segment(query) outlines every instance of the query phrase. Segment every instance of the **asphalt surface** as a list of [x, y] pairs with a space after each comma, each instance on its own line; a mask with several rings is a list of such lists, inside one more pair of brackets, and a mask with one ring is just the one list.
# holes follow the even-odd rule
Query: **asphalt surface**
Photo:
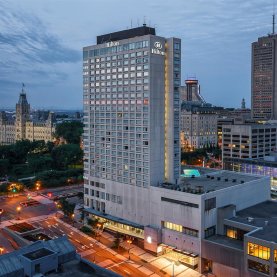
[[[108, 247], [102, 248], [98, 242], [98, 240], [94, 243], [83, 235], [77, 232], [72, 228], [67, 227], [65, 224], [59, 222], [53, 217], [43, 221], [32, 223], [35, 226], [43, 228], [45, 234], [50, 237], [55, 238], [63, 235], [67, 235], [69, 239], [73, 244], [79, 254], [86, 253], [84, 258], [90, 261], [101, 265], [108, 268], [113, 271], [123, 276], [132, 276], [143, 277], [148, 275], [144, 274], [139, 270], [135, 268], [130, 264], [134, 263], [126, 258], [124, 260], [120, 259], [117, 253], [114, 254], [109, 251], [111, 249]], [[103, 238], [101, 238], [101, 242], [103, 242]], [[165, 276], [164, 274], [160, 276]]]

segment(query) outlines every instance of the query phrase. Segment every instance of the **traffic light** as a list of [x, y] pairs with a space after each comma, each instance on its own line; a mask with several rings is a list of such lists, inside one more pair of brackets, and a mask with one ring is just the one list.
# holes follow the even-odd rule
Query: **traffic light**
[[15, 187], [12, 189], [12, 192], [16, 193], [15, 192], [17, 191]]

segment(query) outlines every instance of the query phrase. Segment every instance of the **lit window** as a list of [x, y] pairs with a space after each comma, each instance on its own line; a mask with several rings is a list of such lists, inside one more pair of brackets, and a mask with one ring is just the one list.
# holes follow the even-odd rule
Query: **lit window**
[[260, 258], [260, 259], [269, 260], [270, 256], [270, 249], [271, 248], [260, 245], [248, 242], [248, 255], [249, 255]]

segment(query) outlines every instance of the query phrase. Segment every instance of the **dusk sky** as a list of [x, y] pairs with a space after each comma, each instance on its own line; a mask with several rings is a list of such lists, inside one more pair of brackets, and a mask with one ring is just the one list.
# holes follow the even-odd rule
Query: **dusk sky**
[[97, 35], [121, 30], [127, 27], [142, 25], [144, 20], [149, 25], [156, 28], [156, 34], [165, 37], [178, 37], [182, 39], [182, 82], [189, 76], [196, 76], [199, 80], [201, 87], [201, 92], [207, 102], [227, 107], [239, 107], [242, 98], [246, 97], [246, 105], [250, 108], [250, 80], [251, 58], [251, 43], [261, 36], [266, 35], [272, 31], [272, 0], [161, 0], [58, 0], [0, 0], [0, 108], [7, 107], [14, 107], [21, 89], [21, 84], [25, 82], [28, 99], [32, 107], [39, 108], [82, 108], [82, 47], [95, 44]]

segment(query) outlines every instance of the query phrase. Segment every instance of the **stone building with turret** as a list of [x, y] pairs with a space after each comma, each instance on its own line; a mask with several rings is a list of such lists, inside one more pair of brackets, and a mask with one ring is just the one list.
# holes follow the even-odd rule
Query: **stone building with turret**
[[14, 143], [19, 140], [27, 139], [31, 141], [37, 140], [52, 141], [54, 138], [53, 134], [55, 131], [54, 118], [54, 114], [50, 111], [46, 121], [32, 120], [30, 112], [30, 105], [27, 100], [26, 93], [23, 88], [20, 94], [18, 103], [16, 105], [16, 110], [15, 119], [11, 118], [8, 118], [6, 112], [0, 112], [0, 145], [5, 145]]

